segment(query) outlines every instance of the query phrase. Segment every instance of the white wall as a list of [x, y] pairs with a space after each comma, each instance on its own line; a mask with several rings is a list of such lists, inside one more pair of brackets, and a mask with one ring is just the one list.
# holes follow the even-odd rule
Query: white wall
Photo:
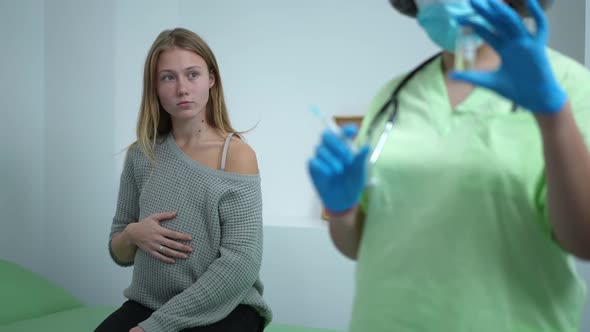
[[311, 327], [328, 328], [346, 330], [351, 315], [354, 284], [354, 265], [352, 261], [339, 254], [332, 245], [326, 228], [298, 227], [265, 226], [263, 266], [261, 272], [261, 278], [265, 286], [265, 299], [273, 310], [275, 321], [284, 323]]
[[43, 267], [46, 276], [64, 286], [78, 296], [88, 302], [111, 302], [104, 292], [111, 287], [109, 283], [113, 269], [107, 260], [106, 242], [113, 213], [118, 183], [114, 158], [114, 97], [115, 1], [47, 0], [45, 8], [45, 79], [46, 99], [45, 106], [46, 124], [45, 137], [46, 149], [45, 171], [47, 187], [45, 194], [46, 203], [44, 232]]
[[585, 1], [580, 0], [561, 1], [557, 0], [548, 12], [549, 24], [550, 24], [549, 45], [554, 48], [563, 52], [580, 62], [584, 64], [585, 54], [585, 25], [586, 20], [585, 18], [586, 6]]
[[42, 0], [2, 1], [0, 3], [0, 39], [2, 43], [2, 53], [0, 57], [0, 99], [2, 103], [0, 126], [0, 209], [1, 216], [0, 247], [1, 257], [16, 261], [36, 271], [40, 271], [39, 256], [43, 245], [44, 195], [44, 156], [43, 131], [45, 118], [44, 109], [44, 47], [43, 28], [44, 16]]
[[[0, 2], [0, 35], [8, 51], [0, 55], [0, 70], [13, 80], [0, 80], [0, 90], [6, 106], [3, 110], [0, 175], [0, 207], [8, 217], [0, 237], [1, 258], [13, 260], [39, 271], [90, 304], [118, 304], [123, 300], [121, 292], [128, 285], [131, 270], [115, 267], [107, 253], [106, 242], [114, 209], [122, 160], [121, 150], [133, 141], [141, 88], [143, 62], [151, 43], [162, 29], [183, 26], [198, 32], [209, 42], [219, 61], [231, 117], [238, 130], [258, 126], [247, 138], [258, 154], [263, 180], [265, 224], [265, 252], [261, 275], [266, 287], [265, 297], [274, 309], [276, 321], [311, 326], [345, 329], [349, 317], [353, 293], [354, 264], [338, 254], [330, 244], [325, 225], [319, 220], [320, 208], [307, 177], [305, 166], [322, 128], [306, 109], [314, 103], [333, 114], [362, 114], [370, 98], [385, 81], [410, 68], [436, 50], [413, 21], [394, 12], [386, 0], [344, 1], [329, 0], [292, 2], [271, 0], [258, 0], [254, 3], [234, 0], [218, 0], [214, 2], [139, 0], [77, 0], [4, 0]], [[550, 13], [550, 19], [561, 22], [553, 25], [551, 44], [582, 61], [586, 51], [578, 39], [589, 37], [579, 33], [579, 15], [581, 8], [573, 6]], [[586, 264], [579, 267], [590, 276]]]

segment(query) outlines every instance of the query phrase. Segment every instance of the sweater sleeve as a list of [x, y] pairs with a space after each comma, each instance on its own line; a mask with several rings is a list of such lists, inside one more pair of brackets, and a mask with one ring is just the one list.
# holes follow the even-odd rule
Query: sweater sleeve
[[218, 206], [221, 235], [219, 256], [197, 280], [193, 285], [174, 297], [156, 311], [146, 320], [138, 325], [147, 332], [163, 332], [178, 331], [191, 327], [208, 325], [223, 319], [240, 304], [258, 279], [262, 258], [262, 201], [259, 181], [244, 183], [234, 186], [223, 194]]
[[115, 256], [112, 251], [111, 243], [114, 236], [118, 233], [124, 230], [129, 223], [137, 221], [139, 216], [139, 190], [135, 178], [133, 162], [134, 150], [135, 146], [132, 146], [128, 151], [125, 161], [123, 170], [120, 179], [120, 184], [116, 211], [113, 220], [109, 237], [108, 248], [111, 257], [116, 264], [122, 266], [129, 266], [133, 265], [133, 262], [120, 262]]

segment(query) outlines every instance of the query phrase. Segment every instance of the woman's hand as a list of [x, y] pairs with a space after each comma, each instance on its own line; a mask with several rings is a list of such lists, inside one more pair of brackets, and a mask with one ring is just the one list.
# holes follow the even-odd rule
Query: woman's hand
[[137, 326], [133, 328], [128, 332], [145, 332], [141, 327]]
[[176, 216], [176, 212], [164, 212], [151, 215], [138, 222], [129, 224], [125, 230], [131, 240], [136, 246], [149, 253], [161, 261], [169, 263], [175, 263], [174, 258], [188, 258], [188, 253], [192, 252], [192, 248], [178, 241], [189, 241], [192, 239], [190, 235], [170, 230], [160, 225], [160, 223], [173, 218]]

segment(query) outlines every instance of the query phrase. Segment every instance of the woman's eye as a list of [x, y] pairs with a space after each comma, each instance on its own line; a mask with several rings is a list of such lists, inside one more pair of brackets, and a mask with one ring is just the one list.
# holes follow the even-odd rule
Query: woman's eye
[[166, 75], [162, 76], [161, 80], [164, 81], [169, 81], [174, 79], [175, 78], [171, 75]]
[[197, 78], [199, 75], [199, 73], [195, 72], [191, 72], [190, 74], [189, 72], [189, 77], [195, 79], [193, 78]]

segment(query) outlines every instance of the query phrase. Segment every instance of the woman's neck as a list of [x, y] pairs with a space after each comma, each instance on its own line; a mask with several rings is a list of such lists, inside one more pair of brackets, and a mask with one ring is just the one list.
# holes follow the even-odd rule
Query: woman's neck
[[189, 120], [178, 120], [172, 119], [172, 134], [177, 142], [196, 142], [213, 139], [214, 135], [216, 139], [219, 136], [216, 129], [211, 126], [206, 119], [205, 112], [203, 111], [193, 118]]

